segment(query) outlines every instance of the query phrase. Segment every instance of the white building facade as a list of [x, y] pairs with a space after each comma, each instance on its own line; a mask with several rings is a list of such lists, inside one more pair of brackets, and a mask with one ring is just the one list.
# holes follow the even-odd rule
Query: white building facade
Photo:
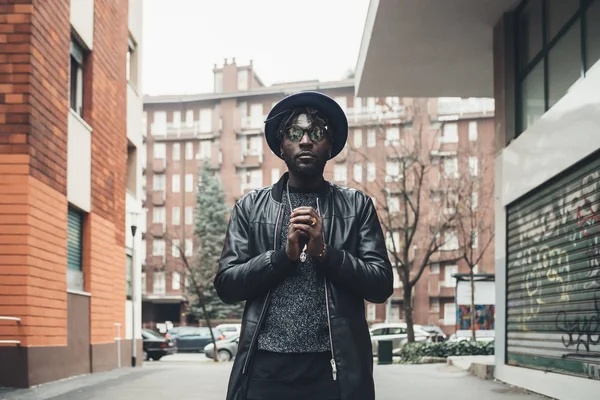
[[547, 0], [503, 1], [459, 0], [439, 2], [371, 0], [357, 68], [357, 96], [428, 96], [495, 97], [495, 169], [496, 379], [554, 398], [585, 400], [598, 398], [600, 385], [600, 61], [600, 0]]

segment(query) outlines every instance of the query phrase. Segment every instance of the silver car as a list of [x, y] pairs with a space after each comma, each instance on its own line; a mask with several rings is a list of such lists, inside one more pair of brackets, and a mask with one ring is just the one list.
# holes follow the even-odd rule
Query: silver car
[[[392, 341], [392, 351], [394, 355], [398, 354], [403, 346], [408, 342], [407, 327], [406, 323], [399, 322], [397, 323], [385, 323], [375, 324], [369, 328], [370, 332], [373, 351], [373, 355], [376, 356], [378, 352], [378, 341]], [[414, 325], [415, 342], [422, 342], [427, 341], [430, 337], [429, 333], [419, 328], [419, 325]]]
[[[217, 349], [217, 353], [218, 361], [230, 361], [236, 356], [238, 348], [239, 340], [239, 336], [235, 336], [222, 340], [216, 341]], [[204, 348], [205, 355], [209, 358], [214, 359], [214, 347], [212, 343], [208, 343]]]

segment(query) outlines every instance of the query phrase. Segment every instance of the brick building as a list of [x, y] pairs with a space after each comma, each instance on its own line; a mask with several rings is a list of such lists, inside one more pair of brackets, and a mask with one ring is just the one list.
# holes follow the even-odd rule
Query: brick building
[[[147, 123], [148, 164], [145, 174], [147, 201], [146, 261], [143, 267], [143, 323], [150, 325], [167, 321], [185, 324], [185, 275], [176, 250], [171, 248], [173, 238], [180, 245], [187, 241], [186, 249], [192, 254], [195, 194], [199, 168], [204, 161], [210, 163], [224, 186], [228, 205], [232, 206], [236, 200], [249, 191], [276, 182], [286, 170], [284, 162], [270, 152], [263, 136], [264, 120], [273, 105], [288, 94], [299, 91], [318, 90], [336, 99], [347, 113], [350, 129], [347, 148], [325, 167], [326, 179], [363, 190], [371, 195], [382, 212], [385, 201], [381, 193], [381, 184], [387, 182], [398, 166], [388, 149], [401, 143], [405, 130], [410, 130], [414, 116], [409, 111], [418, 100], [396, 98], [358, 98], [354, 96], [354, 83], [353, 79], [330, 82], [306, 81], [265, 86], [255, 72], [252, 65], [238, 66], [234, 60], [214, 68], [214, 93], [179, 96], [173, 95], [145, 97], [144, 112]], [[428, 142], [441, 158], [455, 158], [461, 144], [476, 144], [477, 158], [492, 158], [494, 103], [484, 99], [431, 99], [418, 101], [426, 112], [423, 121]], [[417, 286], [414, 296], [416, 322], [443, 325], [446, 331], [453, 332], [456, 312], [454, 306], [454, 273], [467, 271], [466, 266], [459, 263], [447, 264], [433, 263]], [[396, 275], [391, 320], [403, 319], [403, 291]], [[367, 305], [367, 316], [370, 322], [383, 321], [386, 315], [386, 305]], [[477, 272], [493, 272], [492, 258], [485, 258]], [[470, 168], [456, 163], [457, 173]], [[427, 198], [423, 204], [432, 205]], [[492, 175], [486, 175], [490, 184]], [[450, 168], [456, 165], [450, 160]]]
[[141, 0], [22, 0], [2, 3], [0, 10], [0, 255], [0, 387], [27, 387], [54, 380], [131, 364], [132, 341], [115, 341], [118, 335], [131, 337], [131, 305], [128, 289], [139, 274], [133, 273], [134, 254], [128, 263], [127, 247], [133, 247], [126, 232], [126, 211], [141, 212], [141, 168], [137, 153], [143, 154], [141, 128], [142, 99], [139, 93], [141, 26]]

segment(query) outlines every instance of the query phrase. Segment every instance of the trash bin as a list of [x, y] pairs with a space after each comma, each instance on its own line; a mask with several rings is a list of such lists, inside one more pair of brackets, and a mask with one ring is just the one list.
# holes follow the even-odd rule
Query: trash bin
[[392, 341], [388, 340], [384, 341], [378, 341], [378, 364], [381, 365], [392, 364], [393, 360], [392, 355]]

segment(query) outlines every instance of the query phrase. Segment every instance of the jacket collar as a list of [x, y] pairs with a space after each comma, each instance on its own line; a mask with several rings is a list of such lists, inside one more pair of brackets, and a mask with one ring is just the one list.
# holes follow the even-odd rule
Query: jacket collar
[[[289, 177], [289, 172], [285, 172], [278, 182], [277, 182], [272, 186], [271, 193], [272, 198], [277, 202], [282, 202], [283, 191], [285, 190]], [[325, 179], [323, 183], [318, 190], [318, 194], [320, 198], [325, 198], [330, 192], [331, 188], [331, 184]]]

